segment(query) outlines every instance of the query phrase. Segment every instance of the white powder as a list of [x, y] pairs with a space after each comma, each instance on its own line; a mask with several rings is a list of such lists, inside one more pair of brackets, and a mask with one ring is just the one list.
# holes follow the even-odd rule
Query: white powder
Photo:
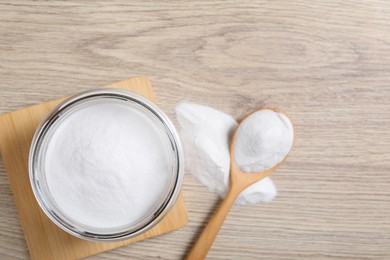
[[143, 114], [138, 109], [118, 100], [107, 100], [103, 102], [91, 101], [83, 105], [63, 119], [58, 122], [56, 127], [48, 136], [48, 142], [44, 166], [48, 187], [59, 209], [69, 218], [85, 226], [102, 229], [119, 228], [133, 224], [139, 221], [153, 210], [155, 205], [160, 203], [162, 196], [168, 189], [172, 170], [165, 135], [156, 129], [154, 122]]
[[[225, 196], [229, 185], [230, 163], [229, 146], [231, 137], [238, 124], [231, 116], [209, 107], [188, 103], [181, 103], [176, 108], [177, 119], [181, 127], [180, 133], [179, 131], [185, 154], [186, 164], [186, 169], [211, 191], [218, 193], [221, 197]], [[276, 195], [276, 189], [271, 179], [268, 177], [252, 185], [242, 192], [236, 201], [236, 204], [240, 205], [265, 201], [271, 201]]]
[[239, 168], [245, 172], [254, 172], [263, 171], [271, 168], [284, 159], [292, 147], [294, 135], [292, 125], [289, 119], [283, 114], [268, 109], [258, 111], [250, 115], [239, 127], [234, 146], [234, 158]]

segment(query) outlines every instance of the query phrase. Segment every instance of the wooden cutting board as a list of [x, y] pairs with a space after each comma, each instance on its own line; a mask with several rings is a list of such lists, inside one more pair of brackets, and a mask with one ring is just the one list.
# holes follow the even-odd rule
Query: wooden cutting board
[[[176, 204], [172, 210], [157, 226], [145, 233], [135, 238], [126, 241], [109, 243], [100, 243], [83, 240], [70, 235], [59, 228], [49, 220], [39, 206], [33, 194], [30, 184], [28, 173], [28, 159], [30, 144], [35, 130], [48, 111], [65, 98], [60, 99], [14, 111], [0, 116], [0, 150], [13, 192], [20, 219], [31, 255], [32, 259], [77, 259], [85, 257], [142, 240], [178, 229], [185, 226], [188, 220], [187, 213], [182, 195], [180, 194]], [[112, 84], [106, 87], [129, 89], [145, 96], [154, 102], [156, 102], [149, 80], [143, 77], [138, 77]]]

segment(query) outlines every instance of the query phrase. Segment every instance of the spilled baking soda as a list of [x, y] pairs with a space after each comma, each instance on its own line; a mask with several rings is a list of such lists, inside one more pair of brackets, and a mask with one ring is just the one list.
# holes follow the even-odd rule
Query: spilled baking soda
[[[229, 148], [231, 136], [237, 127], [237, 122], [230, 116], [213, 108], [191, 103], [181, 103], [176, 108], [176, 115], [181, 128], [179, 132], [186, 157], [186, 168], [196, 179], [211, 191], [216, 192], [221, 198], [225, 197], [229, 186], [230, 160]], [[239, 131], [244, 131], [235, 143], [235, 160], [240, 169], [246, 172], [250, 172], [270, 168], [282, 160], [281, 156], [290, 150], [293, 140], [293, 130], [289, 120], [283, 114], [267, 110], [259, 112], [242, 125]], [[236, 205], [254, 204], [254, 203], [271, 201], [278, 193], [270, 177], [266, 178], [250, 186], [242, 192], [235, 202]], [[256, 139], [256, 143], [250, 142], [251, 138]], [[257, 134], [266, 138], [256, 138]], [[281, 149], [276, 151], [273, 149]]]

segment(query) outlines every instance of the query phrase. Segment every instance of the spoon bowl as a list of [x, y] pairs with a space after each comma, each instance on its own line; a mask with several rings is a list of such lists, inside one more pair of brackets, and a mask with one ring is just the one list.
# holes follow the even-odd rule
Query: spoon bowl
[[283, 159], [272, 167], [263, 171], [253, 172], [245, 172], [240, 169], [237, 164], [234, 157], [235, 142], [238, 132], [242, 123], [252, 115], [260, 111], [269, 110], [279, 113], [283, 113], [279, 110], [274, 108], [263, 108], [254, 111], [246, 116], [237, 127], [233, 135], [230, 147], [230, 183], [229, 190], [221, 205], [208, 224], [192, 248], [187, 258], [189, 260], [197, 260], [205, 258], [215, 239], [227, 215], [239, 194], [251, 185], [257, 182], [271, 174], [279, 167], [283, 164], [287, 157], [288, 152]]

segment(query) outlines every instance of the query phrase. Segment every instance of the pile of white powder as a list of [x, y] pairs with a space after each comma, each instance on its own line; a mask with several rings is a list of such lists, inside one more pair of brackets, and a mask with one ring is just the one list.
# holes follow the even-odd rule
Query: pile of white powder
[[[180, 135], [184, 150], [187, 170], [211, 191], [218, 193], [221, 197], [225, 196], [229, 186], [230, 162], [229, 148], [231, 137], [237, 127], [237, 123], [231, 116], [209, 107], [190, 103], [181, 103], [176, 108], [177, 119], [181, 127]], [[248, 120], [242, 124], [239, 130], [240, 138], [236, 139], [235, 150], [236, 163], [243, 171], [250, 172], [270, 168], [284, 158], [292, 146], [293, 134], [291, 123], [283, 114], [268, 111], [254, 114]], [[252, 185], [242, 192], [236, 201], [237, 205], [250, 204], [265, 201], [271, 201], [276, 195], [276, 189], [271, 179], [268, 177]], [[252, 139], [257, 140], [255, 143], [248, 141]]]
[[130, 106], [126, 102], [108, 99], [103, 102], [88, 102], [66, 117], [59, 120], [55, 128], [49, 133], [47, 150], [43, 159], [48, 187], [56, 204], [65, 216], [85, 226], [104, 229], [119, 228], [136, 223], [149, 214], [162, 199], [167, 191], [171, 177], [172, 167], [166, 143], [166, 136], [156, 129], [154, 122], [137, 109]]
[[267, 109], [256, 112], [247, 117], [240, 126], [237, 133], [234, 148], [234, 159], [241, 170], [249, 173], [263, 171], [272, 168], [286, 157], [292, 146], [294, 137], [293, 128], [289, 119], [283, 114]]

